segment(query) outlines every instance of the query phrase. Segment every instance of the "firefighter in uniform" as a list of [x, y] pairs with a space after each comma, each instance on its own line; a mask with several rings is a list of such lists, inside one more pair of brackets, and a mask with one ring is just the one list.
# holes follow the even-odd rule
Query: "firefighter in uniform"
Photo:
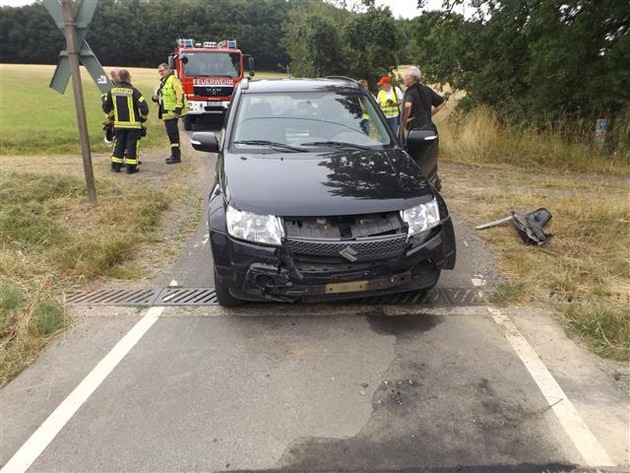
[[172, 73], [167, 64], [163, 63], [158, 66], [158, 72], [161, 76], [161, 80], [156, 94], [152, 98], [153, 101], [159, 103], [159, 118], [163, 119], [170, 144], [171, 150], [171, 154], [166, 160], [166, 164], [174, 164], [181, 163], [180, 139], [178, 125], [179, 118], [187, 113], [187, 103], [183, 92], [183, 88], [180, 80]]
[[111, 88], [102, 104], [103, 111], [113, 120], [116, 141], [112, 155], [112, 162], [111, 167], [113, 172], [119, 172], [125, 163], [127, 174], [136, 173], [139, 160], [139, 140], [145, 134], [143, 124], [147, 119], [149, 111], [148, 104], [140, 92], [132, 86], [130, 73], [123, 69], [119, 71], [119, 82]]
[[[114, 143], [115, 139], [115, 134], [113, 117], [106, 116], [106, 120], [103, 124], [104, 137], [104, 141], [106, 144], [110, 144]], [[116, 86], [120, 82], [118, 69], [111, 69], [110, 74], [111, 82], [112, 86]], [[107, 92], [101, 96], [102, 103], [106, 100], [107, 96]]]

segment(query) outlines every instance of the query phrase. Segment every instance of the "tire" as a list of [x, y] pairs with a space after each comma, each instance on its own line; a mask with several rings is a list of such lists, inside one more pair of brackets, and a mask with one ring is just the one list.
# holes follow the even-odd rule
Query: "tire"
[[239, 306], [244, 304], [244, 301], [233, 297], [229, 290], [229, 287], [218, 278], [217, 272], [215, 267], [214, 271], [215, 293], [219, 305], [225, 307], [234, 307]]
[[194, 119], [188, 115], [185, 115], [184, 118], [183, 122], [184, 130], [189, 131], [193, 130], [192, 129], [192, 125], [194, 121]]

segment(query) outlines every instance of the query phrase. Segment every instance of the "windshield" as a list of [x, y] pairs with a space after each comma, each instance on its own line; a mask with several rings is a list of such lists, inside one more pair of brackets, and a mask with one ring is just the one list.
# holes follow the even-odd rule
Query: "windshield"
[[381, 149], [394, 143], [387, 130], [387, 124], [380, 117], [366, 94], [359, 92], [336, 92], [326, 91], [291, 93], [269, 93], [243, 94], [238, 108], [232, 144], [237, 149], [270, 148], [298, 151], [311, 151], [315, 148], [332, 148]]
[[188, 52], [184, 54], [188, 61], [184, 66], [184, 73], [189, 76], [210, 76], [239, 77], [241, 69], [240, 64], [240, 53], [214, 52]]

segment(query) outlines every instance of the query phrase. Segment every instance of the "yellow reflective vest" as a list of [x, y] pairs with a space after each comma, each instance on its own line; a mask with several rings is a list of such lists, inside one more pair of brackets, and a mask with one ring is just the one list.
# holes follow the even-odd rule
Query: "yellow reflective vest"
[[165, 120], [171, 118], [175, 118], [175, 114], [184, 115], [188, 113], [187, 102], [181, 82], [172, 72], [164, 79], [160, 83], [158, 94], [160, 105], [161, 118]]
[[[401, 90], [394, 86], [393, 85], [388, 94], [384, 89], [378, 91], [377, 97], [377, 101], [386, 117], [391, 117], [398, 116], [400, 112], [399, 105], [394, 104], [401, 101], [402, 93], [398, 94]], [[394, 103], [393, 105], [388, 104], [388, 96]]]

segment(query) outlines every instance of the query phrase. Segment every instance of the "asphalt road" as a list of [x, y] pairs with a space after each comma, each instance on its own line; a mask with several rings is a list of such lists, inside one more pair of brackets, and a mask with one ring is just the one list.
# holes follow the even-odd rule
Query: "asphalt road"
[[[76, 309], [80, 322], [56, 341], [29, 369], [1, 391], [0, 463], [6, 471], [56, 472], [155, 471], [340, 471], [507, 472], [606, 471], [628, 471], [628, 395], [612, 377], [614, 366], [597, 358], [567, 339], [548, 314], [523, 308], [498, 309], [490, 306], [449, 306], [285, 305], [269, 304], [228, 311], [215, 306], [138, 309], [107, 307]], [[492, 258], [474, 232], [455, 216], [459, 260], [455, 271], [444, 272], [438, 287], [469, 288], [487, 292], [498, 279]], [[212, 282], [205, 222], [201, 222], [178, 263], [155, 281], [163, 285], [174, 279], [181, 286], [203, 287]], [[190, 159], [211, 175], [212, 162], [197, 153]]]

